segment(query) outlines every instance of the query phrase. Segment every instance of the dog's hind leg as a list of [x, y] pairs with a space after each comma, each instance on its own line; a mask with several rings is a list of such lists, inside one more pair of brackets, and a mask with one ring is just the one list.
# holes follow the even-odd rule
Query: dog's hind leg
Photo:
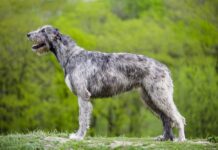
[[174, 139], [174, 137], [172, 129], [172, 122], [169, 117], [168, 117], [163, 113], [161, 113], [160, 117], [162, 121], [164, 130], [163, 135], [163, 136], [158, 139], [161, 140], [165, 140], [163, 141], [168, 140], [169, 140], [173, 141]]
[[146, 91], [147, 90], [141, 89], [141, 92], [143, 101], [150, 110], [162, 120], [163, 128], [163, 135], [160, 136], [155, 139], [157, 140], [164, 141], [169, 140], [173, 141], [174, 137], [172, 129], [172, 122], [169, 117], [168, 117], [160, 110], [158, 108], [152, 101], [151, 98]]
[[[144, 87], [148, 94], [150, 98], [150, 99], [156, 108], [162, 112], [166, 117], [163, 118], [168, 118], [171, 120], [172, 124], [176, 126], [179, 130], [179, 136], [178, 140], [181, 141], [185, 141], [185, 135], [184, 131], [185, 119], [179, 112], [174, 102], [173, 101], [173, 86], [170, 77], [165, 77], [167, 78], [163, 78], [149, 84], [145, 84]], [[144, 83], [148, 83], [152, 81], [150, 80], [146, 82]]]
[[89, 127], [91, 115], [92, 109], [92, 105], [90, 101], [86, 99], [81, 98], [83, 97], [78, 97], [79, 109], [79, 127], [78, 131], [74, 134], [75, 133], [70, 134], [70, 139], [78, 140], [82, 140], [86, 134], [86, 132]]

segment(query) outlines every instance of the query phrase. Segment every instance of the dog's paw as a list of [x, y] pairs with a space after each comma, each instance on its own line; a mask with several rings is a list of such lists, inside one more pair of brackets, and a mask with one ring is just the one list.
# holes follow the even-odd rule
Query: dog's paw
[[163, 135], [161, 135], [156, 137], [153, 139], [156, 141], [163, 141], [164, 138]]
[[169, 140], [174, 141], [174, 140], [173, 136], [172, 139], [164, 137], [165, 136], [161, 135], [154, 138], [155, 141], [168, 141]]
[[78, 141], [83, 140], [83, 137], [79, 136], [74, 133], [73, 133], [69, 135], [69, 138], [73, 140], [77, 140]]
[[179, 142], [185, 142], [187, 140], [183, 137], [180, 138], [179, 136], [178, 141]]
[[176, 142], [185, 142], [187, 140], [184, 138], [177, 138], [173, 141]]

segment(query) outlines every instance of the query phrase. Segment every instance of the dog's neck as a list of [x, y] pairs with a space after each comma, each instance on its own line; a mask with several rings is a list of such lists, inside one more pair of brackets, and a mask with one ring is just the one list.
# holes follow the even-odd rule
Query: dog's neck
[[77, 55], [82, 51], [84, 51], [85, 50], [78, 46], [77, 46], [75, 42], [69, 37], [64, 35], [61, 35], [57, 36], [53, 43], [49, 43], [51, 52], [53, 52], [59, 62], [63, 68], [65, 68], [69, 61], [73, 56]]

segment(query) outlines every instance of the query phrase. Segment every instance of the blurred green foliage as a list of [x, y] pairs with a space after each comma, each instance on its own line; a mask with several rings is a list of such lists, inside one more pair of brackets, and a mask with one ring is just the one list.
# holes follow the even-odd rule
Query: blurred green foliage
[[[142, 54], [156, 59], [168, 65], [172, 72], [175, 87], [174, 100], [182, 114], [186, 117], [187, 122], [186, 133], [188, 137], [201, 137], [218, 135], [218, 21], [217, 0], [210, 1], [202, 0], [184, 0], [180, 1], [168, 0], [103, 0], [58, 0], [54, 1], [50, 0], [1, 0], [0, 7], [0, 120], [0, 133], [15, 132], [24, 132], [37, 129], [65, 131], [73, 131], [77, 129], [78, 125], [78, 109], [76, 97], [69, 91], [64, 82], [64, 76], [61, 68], [53, 55], [47, 55], [43, 57], [37, 57], [31, 50], [31, 44], [26, 38], [26, 33], [39, 27], [45, 24], [51, 24], [60, 29], [60, 31], [71, 36], [80, 46], [90, 50], [96, 50], [106, 52], [128, 52]], [[116, 136], [120, 135], [131, 136], [154, 136], [161, 133], [161, 122], [142, 106], [138, 92], [134, 91], [110, 98], [104, 99], [98, 99], [93, 101], [94, 107], [91, 128], [89, 132], [91, 136], [99, 135], [106, 136]]]

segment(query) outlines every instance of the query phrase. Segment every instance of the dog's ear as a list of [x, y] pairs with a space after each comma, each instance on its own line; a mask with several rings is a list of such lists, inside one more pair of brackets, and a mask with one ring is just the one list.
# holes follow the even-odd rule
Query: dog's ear
[[59, 35], [59, 30], [56, 28], [54, 28], [52, 32], [54, 35]]
[[53, 40], [59, 39], [60, 37], [60, 33], [58, 29], [56, 28], [50, 27], [50, 26], [47, 28], [45, 28], [45, 31], [48, 36], [49, 34], [49, 38]]
[[59, 34], [59, 30], [58, 29], [51, 26], [47, 26], [49, 27], [45, 27], [44, 30], [47, 34], [59, 35], [57, 34]]

